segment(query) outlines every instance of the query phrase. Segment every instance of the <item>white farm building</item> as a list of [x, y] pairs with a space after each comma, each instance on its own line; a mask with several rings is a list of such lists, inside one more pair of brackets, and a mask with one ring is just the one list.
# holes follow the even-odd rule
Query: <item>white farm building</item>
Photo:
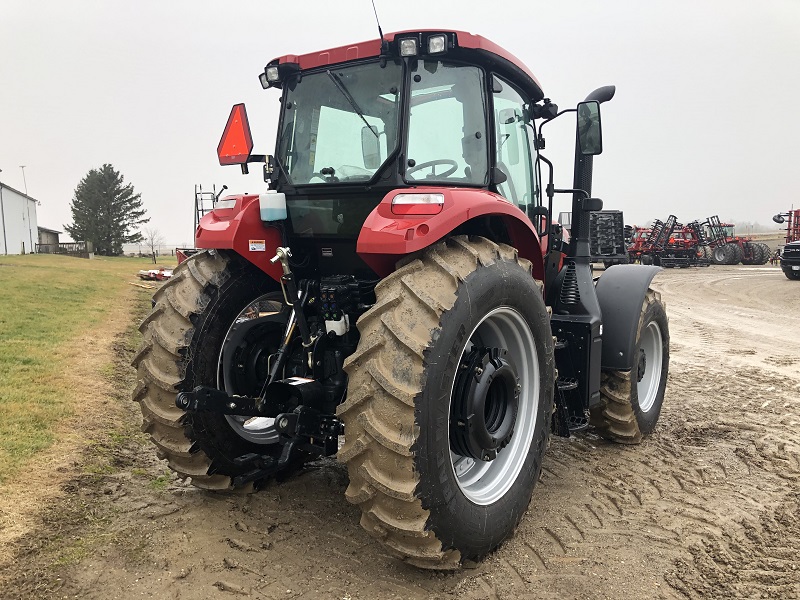
[[35, 245], [38, 241], [37, 201], [33, 198], [0, 182], [0, 251], [4, 254], [27, 254], [35, 251]]

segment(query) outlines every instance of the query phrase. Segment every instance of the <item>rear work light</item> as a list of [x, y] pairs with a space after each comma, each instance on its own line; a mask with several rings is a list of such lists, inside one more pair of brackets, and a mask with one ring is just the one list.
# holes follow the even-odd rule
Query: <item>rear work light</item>
[[397, 195], [393, 198], [391, 207], [392, 213], [399, 215], [435, 215], [442, 211], [444, 203], [444, 195], [435, 193], [402, 193]]
[[418, 53], [418, 46], [417, 39], [413, 38], [408, 38], [404, 39], [401, 39], [399, 43], [400, 49], [400, 55], [403, 57], [412, 56], [416, 56]]
[[445, 35], [433, 35], [428, 38], [428, 54], [437, 54], [445, 52], [447, 49], [447, 40]]

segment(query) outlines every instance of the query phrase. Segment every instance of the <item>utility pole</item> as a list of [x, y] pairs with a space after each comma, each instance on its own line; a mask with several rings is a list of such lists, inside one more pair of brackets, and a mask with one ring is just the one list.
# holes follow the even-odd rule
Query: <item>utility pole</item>
[[[29, 235], [30, 246], [29, 253], [34, 253], [34, 245], [32, 239], [32, 232], [30, 216], [30, 203], [31, 199], [28, 195], [27, 185], [25, 175], [25, 165], [19, 165], [22, 171], [24, 187], [25, 191], [28, 223]], [[38, 232], [37, 235], [38, 238]]]

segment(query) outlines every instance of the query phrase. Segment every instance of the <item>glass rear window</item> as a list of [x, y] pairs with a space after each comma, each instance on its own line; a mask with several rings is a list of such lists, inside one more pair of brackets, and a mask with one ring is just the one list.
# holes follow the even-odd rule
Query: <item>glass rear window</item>
[[486, 95], [482, 69], [475, 67], [452, 64], [435, 60], [420, 60], [411, 75], [411, 92], [407, 165], [405, 171], [405, 180], [411, 182], [427, 182], [483, 185], [488, 182], [488, 160], [486, 126]]
[[286, 96], [283, 106], [282, 130], [278, 142], [278, 157], [292, 184], [326, 184], [353, 181], [369, 181], [397, 146], [402, 86], [402, 62], [389, 60], [383, 67], [377, 62], [341, 67], [332, 67], [323, 71], [292, 77], [286, 81]]

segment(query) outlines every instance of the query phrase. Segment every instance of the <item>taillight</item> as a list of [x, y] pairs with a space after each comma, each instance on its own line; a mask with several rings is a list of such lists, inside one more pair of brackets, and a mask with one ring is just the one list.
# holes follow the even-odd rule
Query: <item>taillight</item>
[[399, 215], [433, 215], [442, 212], [444, 201], [444, 195], [435, 193], [400, 193], [395, 196], [392, 201], [391, 206], [392, 213]]

